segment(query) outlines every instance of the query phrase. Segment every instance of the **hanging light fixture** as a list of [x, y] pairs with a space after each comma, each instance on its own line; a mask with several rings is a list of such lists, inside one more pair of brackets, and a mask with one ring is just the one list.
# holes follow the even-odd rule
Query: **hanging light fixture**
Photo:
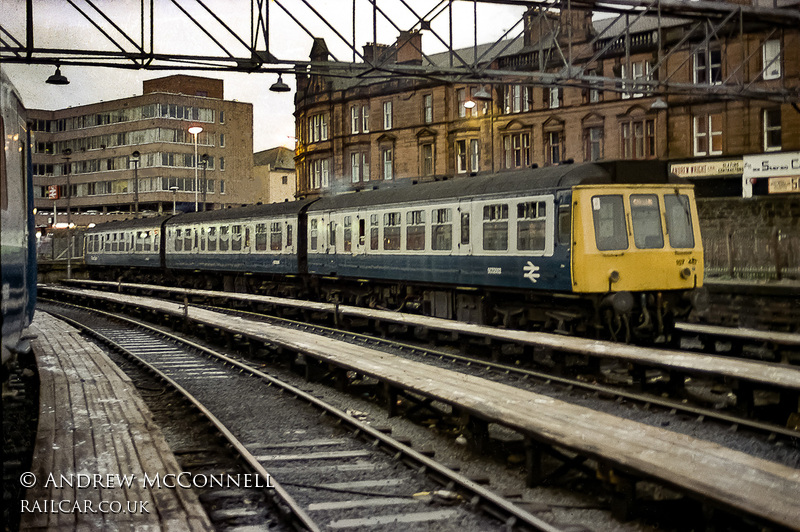
[[291, 89], [287, 84], [282, 81], [282, 76], [280, 73], [277, 82], [272, 85], [269, 90], [273, 92], [289, 92]]
[[492, 95], [481, 86], [479, 90], [475, 92], [472, 96], [472, 100], [485, 101], [492, 101]]
[[60, 66], [56, 65], [56, 70], [54, 74], [47, 78], [46, 83], [56, 85], [66, 85], [70, 83], [68, 79], [60, 73]]

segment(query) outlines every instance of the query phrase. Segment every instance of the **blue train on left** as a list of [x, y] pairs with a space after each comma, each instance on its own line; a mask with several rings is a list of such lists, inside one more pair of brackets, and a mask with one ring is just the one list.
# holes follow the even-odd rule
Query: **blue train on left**
[[4, 389], [8, 376], [8, 370], [18, 354], [30, 349], [23, 332], [32, 322], [36, 298], [36, 284], [37, 272], [32, 180], [31, 137], [25, 109], [18, 94], [4, 72], [0, 71], [1, 94], [0, 99], [2, 110], [0, 117], [0, 127], [3, 133], [4, 148], [0, 154], [0, 197], [2, 254], [0, 258], [2, 269], [2, 367]]

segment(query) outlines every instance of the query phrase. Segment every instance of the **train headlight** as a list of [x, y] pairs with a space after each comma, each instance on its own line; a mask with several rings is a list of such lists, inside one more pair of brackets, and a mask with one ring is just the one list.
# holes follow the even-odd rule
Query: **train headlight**
[[620, 279], [620, 274], [618, 271], [614, 270], [612, 271], [611, 271], [608, 278], [611, 283], [617, 283]]
[[680, 275], [682, 279], [690, 279], [692, 275], [692, 271], [690, 267], [686, 267], [681, 270]]

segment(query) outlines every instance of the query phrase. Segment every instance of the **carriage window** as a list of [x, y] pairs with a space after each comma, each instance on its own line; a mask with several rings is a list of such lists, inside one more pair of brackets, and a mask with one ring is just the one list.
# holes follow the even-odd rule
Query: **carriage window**
[[469, 245], [470, 241], [470, 213], [461, 213], [461, 236], [460, 243], [463, 245]]
[[452, 249], [452, 218], [451, 209], [447, 208], [445, 209], [436, 209], [432, 211], [432, 231], [431, 246], [433, 250], [441, 250], [448, 251]]
[[188, 228], [185, 230], [184, 241], [184, 251], [191, 251], [193, 248], [192, 233], [193, 233], [192, 229]]
[[148, 232], [144, 234], [143, 243], [143, 251], [144, 251], [148, 252], [152, 250], [152, 246], [153, 234], [150, 232]]
[[293, 225], [289, 223], [287, 223], [286, 228], [286, 245], [287, 249], [292, 247], [294, 243], [293, 238]]
[[635, 246], [640, 249], [648, 249], [663, 248], [664, 244], [660, 210], [657, 196], [653, 194], [638, 194], [630, 196], [631, 217], [633, 228]]
[[267, 248], [267, 231], [266, 224], [262, 223], [263, 224], [256, 224], [255, 235], [256, 251], [265, 251]]
[[370, 214], [370, 250], [379, 250], [379, 216], [376, 214]]
[[352, 216], [345, 216], [343, 223], [343, 241], [344, 251], [348, 252], [352, 251]]
[[175, 229], [174, 236], [174, 247], [175, 251], [182, 251], [183, 247], [183, 243], [182, 230], [180, 229]]
[[366, 232], [366, 219], [362, 218], [358, 219], [359, 225], [359, 237], [358, 246], [365, 246]]
[[542, 251], [545, 249], [546, 235], [545, 227], [546, 223], [546, 202], [542, 201], [536, 202], [526, 202], [517, 204], [517, 212], [518, 250], [525, 250]]
[[690, 213], [690, 206], [688, 196], [675, 194], [676, 195], [665, 195], [666, 221], [669, 238], [670, 246], [674, 248], [694, 248], [693, 228]]
[[558, 240], [559, 244], [569, 245], [571, 232], [571, 211], [569, 205], [560, 205], [558, 211]]
[[622, 250], [628, 248], [628, 237], [627, 237], [623, 199], [621, 195], [607, 195], [603, 196], [593, 196], [592, 201], [592, 207], [595, 235], [597, 248], [602, 251], [611, 250]]
[[153, 251], [155, 252], [159, 252], [160, 250], [160, 245], [159, 230], [155, 230], [152, 235], [153, 243]]
[[400, 250], [401, 232], [401, 219], [399, 211], [394, 213], [384, 213], [384, 250]]
[[232, 225], [231, 228], [232, 237], [231, 240], [231, 251], [241, 251], [242, 247], [242, 225]]
[[229, 231], [229, 226], [221, 226], [219, 233], [219, 251], [228, 251], [229, 247], [229, 242], [230, 238]]
[[318, 245], [318, 222], [315, 218], [310, 221], [310, 243], [309, 248], [312, 250], [316, 250]]
[[208, 251], [210, 252], [217, 251], [217, 227], [208, 227]]
[[407, 212], [406, 243], [406, 250], [425, 250], [425, 222], [424, 211], [420, 210]]
[[508, 204], [484, 205], [483, 212], [483, 250], [508, 250]]
[[198, 228], [200, 251], [205, 251], [206, 245], [206, 230], [204, 227]]
[[270, 250], [275, 251], [280, 251], [282, 248], [282, 222], [270, 222]]
[[138, 252], [142, 252], [144, 248], [144, 241], [145, 233], [141, 232], [137, 232], [136, 234], [135, 247], [135, 251]]
[[330, 222], [329, 223], [329, 244], [332, 248], [336, 246], [336, 223], [332, 221]]

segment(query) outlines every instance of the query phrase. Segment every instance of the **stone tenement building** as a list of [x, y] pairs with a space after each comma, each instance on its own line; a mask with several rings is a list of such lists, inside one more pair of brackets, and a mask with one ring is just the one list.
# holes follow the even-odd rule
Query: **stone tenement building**
[[[654, 16], [634, 21], [626, 32], [624, 23], [612, 24], [613, 19], [593, 20], [590, 12], [560, 13], [533, 8], [525, 14], [525, 35], [497, 46], [504, 51], [492, 66], [507, 72], [556, 72], [564, 67], [559, 55], [570, 49], [588, 77], [618, 78], [617, 83], [531, 85], [528, 77], [509, 75], [491, 84], [446, 83], [417, 79], [354, 79], [297, 75], [296, 115], [298, 197], [371, 187], [385, 181], [442, 179], [530, 166], [608, 159], [663, 159], [672, 161], [675, 172], [696, 182], [701, 193], [742, 196], [743, 157], [755, 154], [789, 156], [800, 149], [800, 116], [795, 105], [775, 101], [733, 98], [709, 89], [670, 95], [650, 93], [647, 83], [656, 75], [668, 83], [713, 87], [725, 82], [749, 88], [773, 87], [795, 95], [800, 87], [800, 28], [788, 29], [753, 23], [735, 31], [699, 31], [689, 20], [663, 19], [659, 28]], [[392, 46], [369, 44], [364, 49], [365, 59], [389, 57], [391, 62], [424, 65], [429, 59], [439, 66], [448, 66], [449, 53], [429, 55], [422, 61], [422, 33], [404, 32]], [[330, 59], [323, 39], [316, 39], [310, 55], [316, 67]], [[471, 100], [481, 88], [492, 96], [490, 100]], [[457, 51], [468, 62], [472, 60], [473, 49]], [[767, 180], [760, 180], [755, 189], [767, 194]], [[713, 163], [698, 171], [696, 162]], [[476, 47], [479, 58], [489, 45]], [[554, 32], [559, 23], [571, 31]], [[589, 47], [592, 37], [601, 37]]]
[[[29, 110], [35, 137], [33, 158], [35, 206], [38, 212], [36, 222], [40, 226], [66, 222], [64, 215], [69, 201], [72, 222], [82, 226], [132, 216], [138, 194], [138, 210], [145, 215], [172, 211], [174, 204], [179, 211], [194, 212], [196, 201], [199, 208], [215, 209], [250, 203], [260, 190], [253, 176], [253, 104], [225, 100], [222, 80], [182, 75], [144, 81], [142, 95], [123, 99], [52, 111]], [[196, 136], [197, 159], [195, 159], [195, 135], [193, 127], [203, 128]], [[133, 177], [138, 177], [138, 188]]]

